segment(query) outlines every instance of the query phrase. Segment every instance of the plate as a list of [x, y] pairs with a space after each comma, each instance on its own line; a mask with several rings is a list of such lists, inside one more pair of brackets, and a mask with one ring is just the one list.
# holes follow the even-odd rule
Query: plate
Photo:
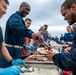
[[53, 45], [50, 46], [54, 47], [68, 47], [68, 45], [67, 44], [61, 45], [63, 44], [57, 44]]
[[48, 53], [48, 49], [46, 50], [44, 50], [44, 48], [37, 48], [37, 51], [41, 53], [42, 54], [48, 54], [47, 51]]
[[[39, 51], [41, 54], [48, 54], [48, 50], [44, 50], [44, 48], [38, 48], [37, 51]], [[51, 50], [55, 53], [59, 53], [59, 51], [55, 49], [52, 48]], [[45, 55], [43, 55], [43, 56], [44, 56]]]

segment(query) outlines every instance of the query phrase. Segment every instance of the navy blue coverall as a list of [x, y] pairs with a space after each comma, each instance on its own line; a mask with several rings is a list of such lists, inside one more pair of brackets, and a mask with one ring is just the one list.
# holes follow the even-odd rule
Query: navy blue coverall
[[72, 42], [72, 32], [70, 33], [65, 33], [64, 36], [64, 41], [67, 42]]
[[65, 70], [75, 70], [76, 68], [76, 27], [75, 26], [73, 33], [73, 38], [72, 36], [73, 40], [72, 50], [70, 52], [66, 53], [55, 54], [53, 57], [53, 60], [55, 64], [56, 65], [62, 69]]
[[[73, 41], [72, 36], [73, 36], [73, 32], [69, 33], [65, 33], [64, 36], [64, 41], [67, 42], [72, 42]], [[62, 52], [64, 52], [64, 48], [62, 48]], [[71, 46], [70, 44], [69, 46]]]
[[[34, 32], [32, 31], [26, 27], [25, 28], [25, 24], [22, 16], [17, 10], [17, 12], [10, 16], [8, 20], [7, 20], [5, 34], [5, 43], [7, 44], [14, 45], [23, 46], [25, 38], [26, 37], [27, 37], [31, 38], [31, 34]], [[19, 48], [9, 47], [6, 46], [11, 56], [15, 59], [21, 58], [21, 55], [22, 51], [20, 50], [23, 50]], [[12, 64], [9, 63], [3, 58], [2, 61], [2, 67], [8, 67]]]
[[64, 40], [64, 36], [59, 38], [61, 39], [59, 40]]

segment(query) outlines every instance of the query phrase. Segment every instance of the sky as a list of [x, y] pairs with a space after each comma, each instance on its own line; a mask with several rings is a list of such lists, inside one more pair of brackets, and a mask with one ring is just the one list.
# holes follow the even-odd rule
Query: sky
[[48, 26], [48, 31], [51, 35], [55, 37], [56, 36], [60, 37], [60, 34], [64, 34], [66, 31], [66, 26], [69, 24], [65, 21], [64, 20], [64, 19], [61, 14], [60, 12], [60, 8], [62, 4], [65, 0], [9, 0], [10, 5], [8, 7], [7, 12], [2, 18], [0, 21], [0, 26], [1, 26], [3, 30], [3, 35], [5, 32], [5, 30], [6, 22], [11, 15], [15, 12], [18, 11], [20, 4], [25, 1], [26, 2], [31, 6], [31, 10], [28, 16], [27, 16], [23, 19], [30, 18], [32, 21], [32, 25], [31, 23], [30, 30], [31, 28], [34, 32], [38, 32], [38, 29], [45, 24], [49, 25]]

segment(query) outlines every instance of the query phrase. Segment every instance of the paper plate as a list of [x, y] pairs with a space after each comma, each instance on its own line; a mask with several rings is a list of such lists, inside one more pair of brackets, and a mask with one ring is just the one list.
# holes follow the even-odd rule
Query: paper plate
[[48, 53], [48, 49], [46, 50], [44, 50], [44, 48], [37, 48], [37, 51], [41, 53], [42, 54], [48, 54], [47, 51]]

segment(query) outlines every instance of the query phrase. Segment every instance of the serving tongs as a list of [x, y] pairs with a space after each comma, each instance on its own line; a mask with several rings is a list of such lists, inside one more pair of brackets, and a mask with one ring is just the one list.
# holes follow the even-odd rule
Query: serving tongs
[[35, 70], [31, 67], [29, 66], [31, 65], [25, 65], [27, 64], [23, 63], [23, 66], [20, 66], [20, 64], [16, 65], [17, 66], [21, 67], [19, 68], [24, 68], [24, 71], [23, 69], [21, 73], [29, 72], [33, 72]]
[[[49, 47], [51, 45], [49, 44], [43, 40], [43, 42], [41, 44], [47, 47]], [[40, 38], [36, 37], [35, 39], [38, 40]]]
[[33, 72], [35, 70], [31, 67], [29, 66], [31, 65], [28, 65], [24, 64], [24, 66], [26, 69], [22, 71], [22, 73], [27, 72]]

